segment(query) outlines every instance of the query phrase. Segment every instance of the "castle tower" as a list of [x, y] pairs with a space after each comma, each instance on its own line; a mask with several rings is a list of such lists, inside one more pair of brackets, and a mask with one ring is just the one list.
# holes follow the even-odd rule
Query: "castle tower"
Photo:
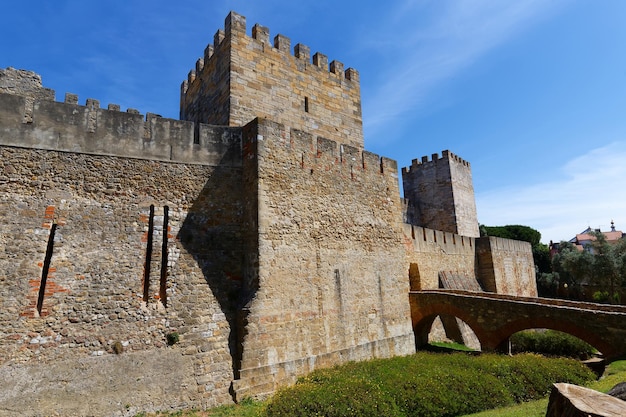
[[470, 163], [444, 149], [441, 159], [437, 154], [433, 154], [430, 162], [427, 156], [422, 157], [421, 161], [413, 160], [411, 167], [402, 169], [404, 195], [409, 201], [409, 211], [408, 222], [415, 225], [471, 237], [479, 237], [479, 232]]
[[337, 61], [328, 62], [328, 57], [318, 52], [311, 56], [309, 47], [297, 43], [292, 56], [290, 39], [280, 34], [274, 37], [273, 44], [269, 39], [269, 29], [258, 24], [253, 27], [251, 37], [246, 35], [246, 17], [231, 12], [226, 18], [224, 30], [219, 30], [215, 35], [213, 44], [208, 45], [204, 53], [181, 86], [180, 117], [184, 120], [217, 125], [242, 126], [257, 117], [267, 118], [293, 128], [310, 132], [318, 136], [337, 139], [343, 143], [362, 148], [363, 140], [359, 73], [353, 69], [344, 70], [344, 65]]

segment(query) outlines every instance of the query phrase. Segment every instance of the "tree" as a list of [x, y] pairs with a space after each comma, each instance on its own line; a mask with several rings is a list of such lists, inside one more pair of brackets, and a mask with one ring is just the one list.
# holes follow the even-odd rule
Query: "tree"
[[562, 241], [559, 245], [559, 250], [552, 259], [552, 269], [556, 282], [557, 287], [561, 287], [568, 288], [568, 293], [569, 297], [578, 298], [582, 295], [582, 282], [591, 275], [593, 260], [591, 253], [587, 251], [580, 251], [576, 246], [569, 242]]
[[621, 239], [615, 244], [609, 243], [602, 232], [591, 232], [594, 240], [582, 250], [568, 242], [560, 242], [558, 253], [552, 258], [552, 268], [559, 285], [567, 284], [576, 296], [582, 294], [582, 285], [585, 284], [596, 290], [593, 295], [593, 300], [601, 302], [620, 302], [621, 289], [626, 285], [626, 239]]
[[592, 253], [594, 258], [591, 282], [609, 295], [609, 301], [615, 301], [619, 302], [619, 289], [624, 283], [626, 279], [626, 239], [621, 239], [617, 244], [610, 244], [603, 233], [599, 232], [593, 232], [592, 234], [595, 238], [591, 245]]
[[480, 229], [485, 236], [491, 236], [523, 241], [529, 242], [533, 248], [534, 247], [540, 244], [541, 234], [539, 231], [528, 226], [518, 225], [494, 226], [486, 226], [482, 225]]

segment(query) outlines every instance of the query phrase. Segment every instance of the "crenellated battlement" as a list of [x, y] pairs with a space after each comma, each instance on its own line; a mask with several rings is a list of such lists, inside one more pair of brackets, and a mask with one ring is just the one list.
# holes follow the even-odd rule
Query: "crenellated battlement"
[[411, 236], [412, 250], [418, 252], [425, 251], [432, 252], [432, 246], [438, 247], [443, 253], [450, 254], [473, 254], [475, 250], [475, 238], [447, 232], [427, 228], [403, 223], [405, 237]]
[[0, 117], [3, 121], [3, 134], [0, 139], [0, 145], [70, 152], [214, 165], [220, 164], [240, 166], [241, 129], [206, 125], [195, 126], [193, 122], [165, 118], [153, 113], [140, 114], [138, 110], [130, 108], [122, 112], [118, 104], [109, 104], [105, 110], [97, 99], [87, 98], [84, 105], [78, 104], [78, 95], [67, 93], [63, 102], [11, 94], [0, 93]]
[[195, 67], [189, 71], [187, 79], [181, 83], [181, 93], [186, 94], [191, 84], [198, 80], [198, 75], [205, 69], [205, 64], [214, 58], [219, 59], [214, 52], [219, 49], [223, 42], [233, 36], [243, 36], [249, 39], [253, 39], [258, 45], [262, 46], [261, 50], [268, 53], [272, 52], [281, 54], [286, 58], [299, 61], [298, 64], [306, 64], [301, 70], [312, 70], [319, 69], [327, 72], [340, 79], [359, 84], [359, 72], [352, 68], [344, 69], [344, 63], [334, 60], [329, 63], [327, 55], [317, 52], [311, 56], [310, 47], [300, 43], [295, 45], [292, 52], [290, 38], [278, 33], [270, 43], [270, 32], [268, 28], [257, 23], [252, 28], [250, 37], [246, 37], [246, 17], [231, 11], [225, 21], [224, 29], [219, 29], [214, 36], [213, 42], [206, 47], [202, 58], [198, 58]]
[[[512, 293], [510, 281], [532, 290], [535, 278], [530, 245], [479, 236], [470, 164], [447, 150], [415, 161], [402, 170], [405, 202], [400, 202], [397, 161], [364, 150], [359, 73], [279, 33], [271, 41], [269, 29], [256, 23], [248, 36], [245, 17], [231, 12], [181, 86], [180, 121], [109, 104], [88, 97], [81, 105], [77, 95], [69, 93], [60, 102], [35, 73], [9, 68], [0, 72], [0, 208], [5, 215], [0, 232], [6, 244], [0, 262], [0, 324], [5, 334], [1, 339], [0, 371], [13, 376], [12, 365], [24, 366], [22, 385], [52, 386], [52, 389], [18, 390], [0, 401], [0, 408], [23, 409], [39, 414], [80, 415], [77, 408], [46, 409], [68, 391], [54, 376], [58, 360], [69, 366], [81, 360], [80, 372], [69, 377], [73, 396], [82, 396], [96, 415], [120, 413], [120, 404], [165, 409], [219, 405], [248, 397], [264, 397], [313, 369], [337, 365], [345, 361], [412, 354], [416, 349], [407, 291], [438, 288], [441, 270], [481, 279], [486, 289]], [[116, 405], [101, 396], [88, 381], [120, 380]], [[148, 364], [130, 375], [128, 363], [140, 360]], [[174, 376], [174, 386], [161, 378], [163, 372]], [[172, 335], [178, 335], [175, 348], [167, 348]], [[153, 402], [155, 390], [169, 393]], [[144, 376], [149, 384], [136, 384]]]
[[411, 166], [402, 168], [402, 173], [409, 173], [413, 170], [422, 168], [423, 165], [431, 163], [437, 164], [438, 162], [442, 162], [453, 161], [459, 164], [468, 168], [472, 168], [469, 162], [461, 158], [457, 155], [453, 153], [448, 150], [443, 150], [440, 157], [438, 153], [432, 154], [429, 159], [429, 156], [422, 156], [421, 159], [413, 159]]
[[[441, 154], [433, 153], [430, 160], [428, 156], [413, 160], [411, 166], [402, 168], [402, 174], [404, 194], [409, 201], [407, 209], [408, 221], [413, 224], [473, 237], [479, 237], [478, 225], [472, 180], [471, 167], [468, 162], [447, 150], [443, 150]], [[437, 204], [432, 203], [437, 200]]]
[[247, 125], [245, 129], [251, 129], [253, 135], [243, 137], [243, 160], [258, 159], [265, 161], [271, 160], [281, 166], [280, 171], [289, 171], [296, 170], [306, 173], [307, 178], [330, 175], [356, 182], [371, 183], [389, 183], [394, 197], [400, 195], [397, 189], [398, 171], [396, 161], [348, 144], [322, 137], [269, 120], [258, 118]]
[[353, 146], [363, 146], [363, 140], [359, 72], [352, 68], [345, 69], [344, 63], [337, 60], [330, 61], [326, 55], [320, 52], [312, 54], [309, 47], [301, 43], [292, 46], [291, 39], [279, 33], [270, 42], [270, 30], [266, 27], [255, 23], [248, 36], [245, 17], [232, 11], [226, 18], [224, 28], [217, 31], [212, 42], [205, 48], [203, 57], [199, 58], [181, 85], [181, 98], [180, 119], [204, 123], [234, 126], [242, 126], [257, 117], [268, 118], [302, 130], [315, 132], [321, 136], [338, 136]]

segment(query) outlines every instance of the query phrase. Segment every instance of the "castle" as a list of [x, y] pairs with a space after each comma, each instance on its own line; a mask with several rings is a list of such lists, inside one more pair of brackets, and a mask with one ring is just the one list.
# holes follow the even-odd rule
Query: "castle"
[[397, 162], [364, 150], [358, 72], [306, 47], [278, 34], [270, 43], [269, 30], [257, 24], [247, 36], [245, 17], [232, 12], [181, 86], [180, 121], [110, 105], [105, 109], [93, 98], [81, 106], [71, 93], [58, 103], [36, 74], [10, 68], [0, 71], [0, 206], [2, 210], [0, 276], [0, 409], [11, 415], [34, 413], [72, 415], [132, 415], [139, 411], [215, 406], [250, 396], [263, 397], [311, 370], [354, 360], [410, 354], [415, 350], [408, 291], [446, 286], [477, 289], [508, 294], [537, 296], [530, 244], [479, 235], [470, 163], [447, 151], [417, 160], [401, 171], [405, 199], [400, 198]]

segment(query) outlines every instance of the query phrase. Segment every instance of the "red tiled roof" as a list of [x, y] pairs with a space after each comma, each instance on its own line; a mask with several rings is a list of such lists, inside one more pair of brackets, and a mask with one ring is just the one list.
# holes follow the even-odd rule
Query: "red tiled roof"
[[[613, 242], [618, 240], [622, 238], [623, 232], [621, 231], [612, 231], [610, 232], [602, 232], [606, 238], [607, 242]], [[576, 242], [589, 241], [594, 241], [596, 240], [595, 236], [585, 233], [581, 234], [576, 234]]]

